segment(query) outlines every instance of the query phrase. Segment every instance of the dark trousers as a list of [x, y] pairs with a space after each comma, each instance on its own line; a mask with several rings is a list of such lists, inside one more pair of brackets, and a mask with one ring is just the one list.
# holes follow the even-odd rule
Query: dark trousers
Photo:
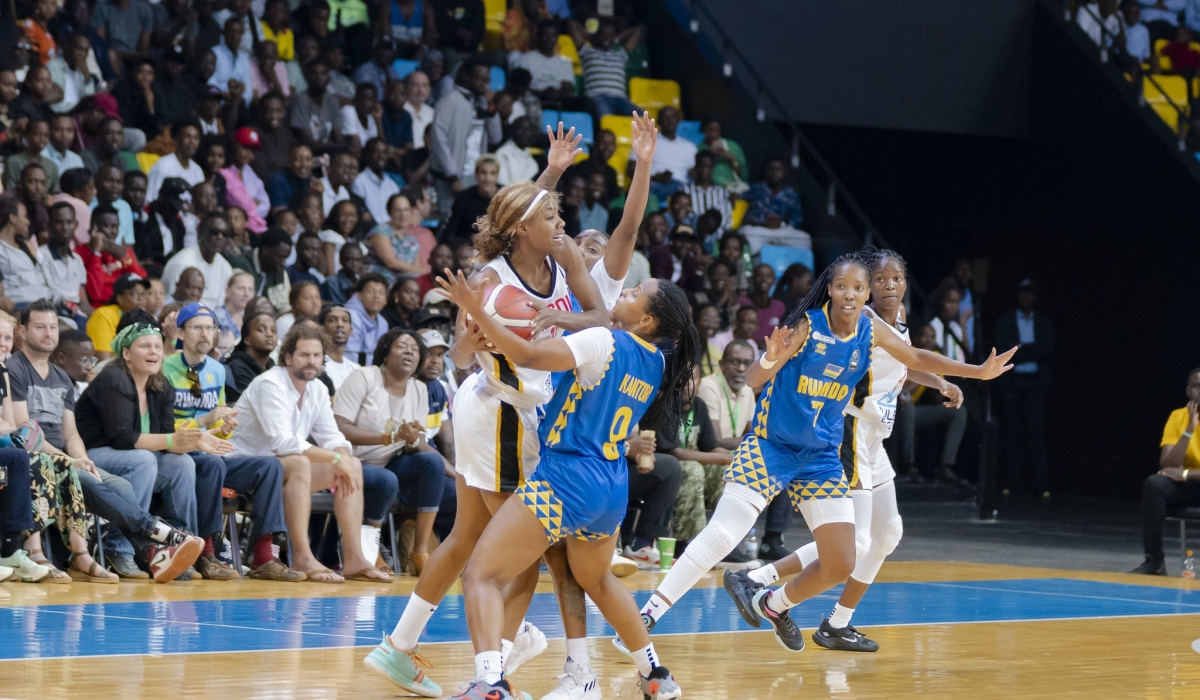
[[1200, 505], [1200, 481], [1177, 482], [1165, 476], [1155, 474], [1148, 477], [1143, 484], [1142, 507], [1144, 546], [1146, 555], [1160, 559], [1164, 559], [1163, 544], [1163, 530], [1167, 507], [1188, 507]]
[[398, 490], [398, 483], [395, 474], [382, 467], [370, 464], [363, 463], [363, 517], [366, 522], [373, 525], [378, 525], [382, 523], [396, 499]]
[[1034, 485], [1037, 493], [1049, 491], [1049, 479], [1045, 437], [1047, 408], [1047, 387], [1037, 374], [1012, 374], [999, 388], [1002, 411], [1001, 433], [1005, 451], [1005, 482], [1007, 487], [1015, 489], [1023, 483], [1023, 473], [1024, 457], [1033, 475]]
[[195, 464], [196, 527], [198, 537], [209, 537], [222, 531], [222, 519], [223, 505], [222, 490], [226, 477], [226, 461], [221, 457], [197, 451], [189, 454]]
[[35, 530], [32, 514], [32, 506], [30, 464], [28, 453], [22, 449], [6, 448], [0, 450], [0, 465], [8, 469], [8, 481], [6, 486], [0, 490], [0, 515], [3, 533], [9, 534]]
[[645, 475], [638, 471], [635, 459], [626, 459], [629, 473], [629, 504], [640, 503], [641, 512], [637, 527], [633, 534], [636, 537], [652, 539], [668, 535], [668, 527], [683, 476], [679, 460], [670, 454], [654, 453], [654, 469]]
[[385, 468], [397, 477], [398, 487], [397, 496], [402, 504], [419, 512], [437, 512], [442, 500], [445, 478], [445, 471], [443, 459], [439, 453], [428, 451], [396, 454], [388, 463]]
[[793, 508], [790, 498], [785, 490], [775, 497], [769, 505], [766, 512], [765, 532], [784, 534], [790, 529], [792, 520]]
[[286, 528], [282, 495], [283, 469], [280, 460], [274, 457], [237, 457], [235, 458], [222, 458], [225, 468], [224, 486], [240, 493], [250, 494], [254, 509], [251, 538], [256, 541], [263, 535], [285, 532]]
[[87, 509], [105, 520], [123, 532], [137, 551], [142, 551], [150, 542], [148, 537], [153, 531], [157, 518], [153, 516], [142, 506], [139, 498], [131, 484], [123, 478], [98, 468], [100, 480], [83, 470], [77, 470]]

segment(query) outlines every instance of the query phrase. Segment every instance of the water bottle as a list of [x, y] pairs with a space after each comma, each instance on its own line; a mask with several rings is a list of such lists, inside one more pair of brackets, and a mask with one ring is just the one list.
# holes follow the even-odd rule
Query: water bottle
[[743, 540], [738, 550], [746, 556], [747, 560], [751, 560], [757, 558], [758, 554], [759, 544], [756, 535], [756, 529], [752, 528], [747, 536]]
[[1182, 569], [1182, 577], [1186, 579], [1195, 579], [1196, 577], [1195, 565], [1192, 550], [1187, 550]]

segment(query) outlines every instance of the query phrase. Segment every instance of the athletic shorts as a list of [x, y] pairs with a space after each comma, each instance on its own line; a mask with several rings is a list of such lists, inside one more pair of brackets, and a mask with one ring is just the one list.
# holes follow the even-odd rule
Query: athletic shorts
[[515, 493], [540, 521], [550, 544], [569, 537], [581, 540], [595, 540], [614, 536], [618, 531], [628, 508], [628, 470], [623, 459], [613, 461], [578, 455], [563, 456], [549, 450], [542, 458], [536, 470]]
[[503, 401], [489, 389], [485, 378], [477, 372], [466, 379], [455, 394], [453, 408], [455, 434], [456, 470], [463, 475], [467, 485], [487, 491], [503, 493], [514, 493], [537, 466], [539, 455], [538, 420], [536, 408], [519, 408]]
[[795, 448], [779, 445], [751, 434], [746, 436], [734, 454], [732, 463], [726, 469], [723, 480], [744, 485], [758, 493], [768, 502], [786, 488], [795, 506], [806, 500], [849, 497], [849, 485], [843, 477], [843, 470], [836, 447], [816, 448]]
[[869, 490], [894, 478], [895, 473], [883, 443], [887, 435], [878, 425], [847, 415], [844, 422], [844, 438], [840, 451], [840, 458], [843, 468], [844, 477], [851, 487]]

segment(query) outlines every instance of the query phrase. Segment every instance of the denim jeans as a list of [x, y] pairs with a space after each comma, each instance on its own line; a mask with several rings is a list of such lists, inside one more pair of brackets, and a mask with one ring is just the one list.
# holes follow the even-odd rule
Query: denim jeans
[[140, 551], [150, 543], [149, 537], [157, 520], [142, 507], [129, 481], [98, 468], [100, 479], [80, 469], [78, 475], [88, 510], [110, 522], [110, 536], [120, 527], [119, 539], [112, 537], [105, 541], [111, 543], [119, 541], [121, 546], [107, 546], [110, 551], [129, 554], [133, 551], [124, 551], [131, 542]]
[[386, 517], [388, 511], [396, 500], [398, 489], [398, 484], [396, 476], [384, 468], [374, 465], [363, 463], [363, 517], [366, 522], [373, 525], [380, 525]]
[[238, 492], [251, 495], [254, 511], [251, 537], [256, 540], [265, 534], [285, 532], [287, 528], [284, 513], [282, 493], [283, 468], [279, 459], [272, 457], [227, 457], [222, 459], [225, 466], [224, 486], [233, 489]]
[[6, 448], [0, 450], [0, 465], [6, 467], [8, 472], [8, 483], [0, 492], [0, 516], [2, 523], [0, 530], [9, 534], [33, 530], [35, 526], [32, 515], [31, 482], [29, 455], [24, 449]]
[[633, 111], [640, 111], [637, 105], [633, 103], [627, 98], [622, 96], [600, 95], [590, 95], [590, 99], [594, 105], [597, 131], [600, 127], [600, 117], [610, 114], [617, 114], [623, 116], [632, 116]]
[[385, 468], [396, 477], [398, 484], [398, 497], [404, 505], [419, 512], [437, 512], [442, 499], [445, 471], [441, 455], [435, 452], [416, 452], [407, 454], [402, 453], [391, 457]]
[[[147, 450], [116, 450], [105, 446], [88, 450], [88, 456], [101, 471], [122, 478], [130, 488], [133, 501], [142, 512], [148, 512], [158, 476], [158, 460], [155, 453]], [[104, 545], [107, 551], [130, 556], [134, 555], [134, 547], [119, 528], [109, 528], [106, 534]]]

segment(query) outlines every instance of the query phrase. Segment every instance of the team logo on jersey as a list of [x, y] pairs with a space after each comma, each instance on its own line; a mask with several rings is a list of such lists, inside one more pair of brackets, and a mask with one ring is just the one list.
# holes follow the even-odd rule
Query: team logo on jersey
[[849, 370], [853, 372], [857, 369], [859, 362], [859, 352], [856, 348], [852, 354], [849, 364]]
[[823, 372], [824, 376], [831, 379], [837, 379], [844, 370], [844, 368], [833, 364], [827, 364]]
[[826, 353], [827, 347], [825, 343], [818, 342], [814, 349], [817, 354], [823, 355]]
[[836, 338], [829, 336], [823, 334], [815, 330], [812, 335], [814, 339], [827, 343], [836, 343]]

